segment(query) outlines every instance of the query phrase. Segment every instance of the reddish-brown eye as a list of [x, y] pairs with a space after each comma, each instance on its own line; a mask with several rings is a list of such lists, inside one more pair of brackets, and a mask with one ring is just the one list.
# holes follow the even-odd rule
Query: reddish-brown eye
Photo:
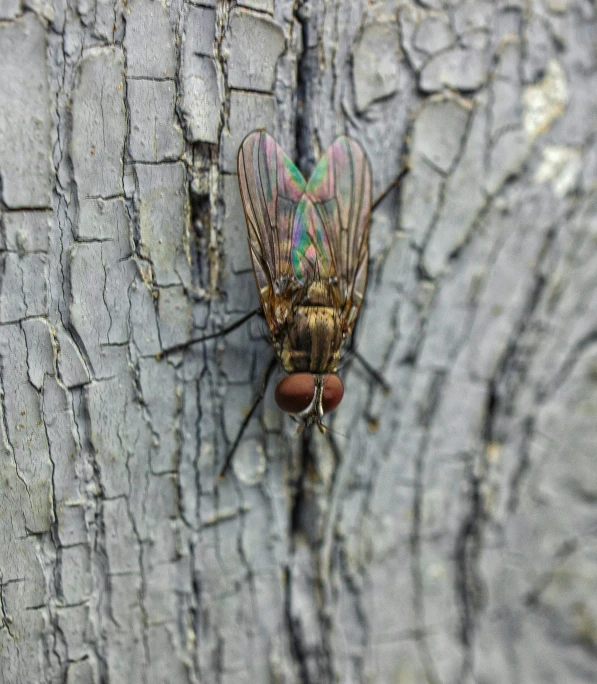
[[[307, 408], [313, 399], [315, 388], [315, 379], [311, 373], [293, 373], [283, 378], [277, 385], [275, 391], [275, 399], [280, 409], [290, 413], [298, 413]], [[337, 375], [327, 375], [324, 379], [324, 387], [322, 399], [322, 406], [324, 413], [331, 411], [337, 407], [342, 399], [344, 391], [342, 382]]]
[[322, 400], [322, 407], [325, 414], [335, 409], [339, 404], [343, 398], [344, 390], [343, 384], [340, 378], [336, 375], [327, 375], [324, 380], [324, 388]]
[[313, 399], [315, 387], [315, 381], [313, 375], [309, 373], [293, 373], [281, 379], [278, 383], [275, 390], [275, 399], [280, 409], [289, 413], [297, 413], [307, 408]]

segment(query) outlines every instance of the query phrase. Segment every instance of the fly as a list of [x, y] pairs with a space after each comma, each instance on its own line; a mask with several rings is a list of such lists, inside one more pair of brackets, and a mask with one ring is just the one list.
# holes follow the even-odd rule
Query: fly
[[315, 424], [323, 431], [322, 416], [340, 405], [344, 392], [342, 381], [336, 374], [342, 347], [351, 336], [364, 298], [368, 271], [369, 241], [369, 224], [372, 186], [370, 164], [360, 144], [347, 136], [338, 137], [321, 158], [308, 181], [271, 136], [259, 129], [249, 134], [241, 144], [238, 155], [238, 173], [241, 196], [247, 224], [249, 247], [263, 315], [269, 328], [272, 345], [287, 375], [276, 386], [275, 397], [278, 406], [295, 417], [303, 427]]
[[[323, 416], [338, 406], [344, 395], [343, 383], [336, 373], [344, 345], [354, 340], [352, 335], [364, 298], [368, 272], [370, 213], [407, 172], [407, 166], [372, 205], [371, 169], [365, 153], [358, 142], [346, 136], [337, 138], [316, 166], [308, 181], [275, 141], [264, 130], [255, 130], [244, 139], [239, 149], [237, 161], [240, 190], [248, 231], [248, 243], [261, 306], [223, 329], [169, 348], [166, 355], [180, 351], [191, 345], [228, 334], [256, 315], [261, 315], [267, 323], [273, 348], [287, 375], [278, 382], [274, 398], [280, 409], [294, 416], [301, 429], [315, 424], [324, 432]], [[246, 416], [228, 453], [220, 474], [224, 475], [246, 428], [263, 397], [276, 365], [275, 357], [267, 368], [252, 407]], [[385, 391], [390, 391], [386, 381], [351, 345], [350, 352]]]

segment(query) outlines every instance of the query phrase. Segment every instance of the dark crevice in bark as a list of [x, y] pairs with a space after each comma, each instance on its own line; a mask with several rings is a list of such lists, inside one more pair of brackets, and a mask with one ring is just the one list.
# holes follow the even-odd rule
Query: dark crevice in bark
[[[549, 281], [545, 273], [546, 263], [551, 253], [556, 235], [556, 228], [550, 228], [546, 233], [538, 258], [535, 283], [519, 319], [519, 323], [512, 334], [508, 345], [493, 376], [488, 382], [488, 392], [482, 436], [486, 445], [503, 440], [497, 426], [499, 419], [511, 413], [513, 404], [519, 389], [523, 386], [528, 370], [528, 357], [530, 353], [525, 347], [525, 335], [533, 324], [533, 317], [543, 299], [544, 293]], [[508, 510], [514, 513], [518, 502], [518, 490], [523, 477], [528, 467], [528, 451], [534, 432], [535, 417], [529, 415], [524, 418], [522, 429], [522, 440], [519, 450], [520, 454], [519, 461], [510, 482], [510, 494], [508, 502]], [[538, 392], [537, 400], [540, 404], [542, 399]]]
[[586, 349], [597, 344], [597, 329], [587, 334], [577, 342], [569, 353], [551, 381], [537, 393], [537, 399], [540, 403], [544, 403], [550, 397], [559, 389], [569, 376], [574, 367]]
[[99, 628], [92, 638], [86, 642], [95, 655], [98, 668], [99, 684], [109, 684], [109, 668], [108, 664], [109, 648], [106, 627], [107, 623], [116, 623], [112, 610], [112, 587], [106, 543], [106, 529], [102, 502], [106, 500], [105, 491], [102, 481], [100, 464], [96, 456], [96, 451], [91, 440], [91, 419], [86, 395], [88, 391], [81, 387], [71, 389], [73, 400], [73, 413], [80, 453], [85, 459], [89, 469], [89, 490], [94, 492], [94, 496], [90, 498], [90, 504], [93, 508], [93, 514], [90, 518], [89, 527], [90, 562], [93, 568], [94, 581], [97, 591], [93, 607], [97, 617]]
[[[481, 454], [481, 474], [473, 472], [470, 479], [470, 507], [468, 516], [464, 519], [456, 540], [455, 550], [456, 568], [456, 590], [461, 610], [461, 635], [465, 655], [461, 675], [462, 682], [473, 672], [473, 657], [474, 635], [477, 615], [482, 606], [484, 591], [478, 568], [479, 558], [482, 550], [483, 528], [486, 519], [481, 492], [483, 480], [485, 454]], [[521, 361], [521, 348], [520, 341], [531, 324], [533, 316], [541, 300], [547, 281], [543, 273], [543, 265], [550, 252], [555, 235], [555, 229], [548, 230], [539, 257], [535, 285], [520, 317], [520, 322], [514, 332], [495, 373], [488, 384], [485, 418], [481, 433], [484, 443], [488, 446], [499, 440], [496, 425], [499, 418], [504, 414], [513, 398], [504, 393], [503, 385], [513, 371], [517, 377], [517, 381], [511, 384], [512, 392], [516, 392], [526, 374], [526, 364]], [[511, 480], [508, 508], [512, 513], [517, 506], [519, 484], [529, 465], [528, 453], [534, 432], [534, 419], [529, 416], [525, 419], [518, 466]]]
[[288, 567], [285, 572], [285, 619], [287, 631], [290, 641], [291, 652], [298, 669], [300, 684], [333, 684], [336, 680], [333, 668], [331, 653], [325, 638], [315, 648], [308, 643], [314, 639], [312, 634], [307, 635], [301, 620], [294, 615], [292, 603], [293, 593], [296, 589], [293, 585], [292, 570]]
[[[201, 590], [201, 581], [200, 576], [196, 569], [192, 566], [191, 571], [191, 593], [189, 609], [189, 618], [195, 643], [198, 642], [202, 631], [201, 626], [202, 613]], [[198, 649], [194, 649], [192, 655], [192, 665], [195, 673], [199, 682], [202, 678]], [[189, 556], [194, 563], [196, 558], [196, 554], [199, 553], [198, 544], [192, 541], [189, 543]]]
[[413, 508], [413, 524], [410, 542], [411, 550], [411, 574], [413, 585], [413, 605], [416, 623], [416, 642], [420, 660], [426, 677], [429, 684], [441, 684], [427, 641], [427, 635], [425, 621], [424, 591], [422, 571], [421, 531], [423, 496], [423, 487], [422, 482], [424, 453], [428, 447], [426, 439], [420, 451], [416, 466]]
[[[6, 252], [8, 248], [6, 237], [6, 228], [4, 218], [4, 214], [7, 213], [7, 208], [3, 200], [3, 182], [2, 173], [0, 169], [0, 254]], [[3, 272], [0, 270], [0, 283], [3, 278]], [[4, 267], [4, 261], [0, 262], [0, 268]]]
[[426, 428], [425, 436], [420, 446], [415, 467], [414, 495], [413, 504], [413, 520], [410, 539], [411, 555], [411, 574], [413, 586], [413, 605], [416, 627], [416, 641], [420, 660], [429, 684], [440, 684], [440, 679], [427, 639], [427, 629], [425, 607], [425, 591], [423, 577], [422, 552], [422, 518], [425, 492], [424, 483], [425, 464], [430, 438], [430, 427], [439, 405], [446, 379], [446, 372], [442, 371], [435, 374], [430, 384], [425, 405], [419, 407], [418, 421], [422, 427]]
[[297, 479], [293, 484], [292, 488], [293, 496], [290, 514], [290, 537], [294, 548], [296, 535], [302, 533], [302, 511], [304, 503], [304, 496], [305, 474], [312, 458], [310, 450], [311, 448], [311, 428], [306, 428], [301, 437], [300, 463], [297, 475]]
[[[6, 629], [9, 636], [13, 639], [17, 638], [15, 634], [12, 630], [11, 627], [13, 619], [7, 612], [4, 594], [4, 587], [8, 585], [9, 581], [4, 583], [0, 582], [0, 631]], [[23, 579], [18, 581], [24, 581]]]
[[[364, 568], [359, 568], [358, 576], [358, 581], [355, 581], [354, 573], [351, 567], [351, 563], [344, 546], [338, 550], [340, 572], [345, 586], [353, 601], [354, 615], [357, 624], [360, 629], [361, 636], [359, 640], [354, 642], [355, 651], [357, 645], [361, 648], [360, 653], [352, 653], [350, 657], [357, 681], [361, 682], [366, 681], [366, 676], [364, 670], [364, 665], [365, 659], [364, 655], [367, 644], [370, 631], [369, 619], [367, 609], [363, 602], [362, 591], [362, 586], [366, 577], [366, 572]], [[334, 625], [330, 625], [330, 632], [333, 626]]]
[[485, 443], [488, 444], [492, 442], [494, 438], [494, 424], [498, 414], [499, 398], [495, 378], [494, 378], [489, 381], [488, 388], [485, 412], [485, 419], [482, 431], [482, 437]]
[[310, 0], [304, 0], [295, 7], [294, 16], [301, 27], [302, 49], [297, 65], [296, 117], [295, 126], [295, 135], [296, 157], [297, 164], [302, 173], [308, 178], [316, 163], [312, 141], [311, 106], [311, 86], [317, 74], [317, 50], [309, 47], [309, 38], [312, 31], [316, 31], [316, 27], [311, 24], [312, 7]]
[[535, 419], [531, 417], [527, 417], [524, 422], [522, 430], [523, 434], [521, 444], [519, 448], [520, 454], [516, 468], [510, 479], [509, 488], [509, 496], [507, 504], [508, 510], [512, 515], [515, 512], [518, 506], [519, 499], [520, 485], [529, 466], [529, 451], [535, 430]]
[[[522, 438], [519, 450], [520, 456], [516, 467], [510, 479], [509, 486], [509, 496], [507, 504], [509, 513], [515, 513], [518, 508], [521, 484], [530, 466], [530, 451], [535, 432], [536, 417], [529, 415], [524, 420], [522, 428]], [[588, 335], [577, 343], [558, 371], [548, 390], [544, 389], [537, 393], [537, 405], [542, 406], [565, 381], [585, 349], [597, 343], [597, 331]]]
[[[138, 603], [141, 615], [141, 638], [144, 656], [144, 662], [139, 663], [143, 684], [149, 684], [148, 679], [148, 673], [151, 661], [151, 655], [148, 630], [149, 626], [149, 613], [146, 605], [148, 588], [147, 585], [145, 549], [131, 505], [133, 480], [130, 461], [131, 455], [127, 454], [125, 466], [126, 467], [129, 486], [129, 493], [125, 497], [127, 515], [129, 519], [137, 547], [136, 552], [139, 571], [139, 588], [137, 593]], [[125, 446], [122, 444], [122, 452], [126, 453]], [[147, 487], [148, 472], [146, 473], [145, 478]], [[144, 500], [148, 499], [146, 490]]]
[[[456, 577], [456, 591], [461, 611], [461, 637], [464, 647], [464, 658], [460, 681], [466, 681], [473, 671], [474, 635], [478, 611], [482, 608], [484, 590], [478, 567], [483, 541], [483, 528], [486, 518], [481, 491], [485, 469], [485, 453], [478, 456], [480, 472], [475, 472], [475, 464], [469, 481], [470, 491], [470, 504], [469, 513], [462, 524], [455, 543]], [[486, 447], [499, 440], [496, 425], [498, 420], [504, 413], [511, 398], [505, 395], [501, 387], [512, 370], [522, 377], [526, 372], [526, 364], [520, 362], [520, 341], [523, 337], [541, 300], [546, 283], [546, 279], [542, 272], [543, 264], [549, 253], [555, 233], [552, 228], [547, 233], [539, 258], [535, 285], [520, 317], [520, 322], [514, 332], [495, 373], [488, 383], [484, 423], [480, 432]], [[511, 482], [511, 493], [508, 507], [512, 512], [517, 504], [518, 484], [528, 466], [528, 452], [534, 429], [534, 420], [529, 416], [525, 422], [520, 461]], [[521, 382], [515, 382], [513, 392], [519, 386]]]
[[[89, 500], [95, 509], [93, 518], [89, 519], [88, 545], [90, 561], [100, 592], [102, 587], [101, 582], [108, 586], [111, 592], [110, 581], [107, 570], [108, 564], [105, 554], [105, 532], [102, 515], [99, 504], [103, 490], [99, 476], [99, 466], [94, 456], [95, 452], [90, 439], [91, 430], [90, 419], [86, 402], [84, 396], [86, 391], [82, 385], [70, 389], [71, 405], [75, 441], [77, 445], [77, 452], [80, 458], [84, 459], [89, 470], [89, 477], [88, 482], [93, 485], [93, 489], [96, 493], [95, 497]], [[108, 671], [107, 658], [105, 650], [106, 645], [100, 628], [97, 634], [85, 639], [85, 643], [96, 658], [99, 680], [99, 684], [108, 684]], [[99, 609], [103, 601], [99, 597], [97, 604], [93, 604], [100, 626], [102, 621]], [[110, 601], [106, 605], [110, 611]]]
[[482, 547], [482, 528], [486, 517], [483, 510], [483, 502], [480, 489], [482, 478], [472, 475], [470, 485], [470, 507], [468, 516], [464, 520], [456, 538], [455, 551], [456, 573], [455, 583], [456, 587], [456, 594], [459, 600], [461, 611], [461, 637], [464, 647], [464, 657], [461, 675], [461, 681], [466, 681], [473, 669], [473, 650], [475, 623], [476, 616], [482, 605], [484, 593], [484, 589], [477, 566]]
[[[51, 409], [45, 412], [43, 386], [40, 394], [40, 402], [42, 406], [43, 424], [51, 468], [50, 488], [51, 496], [52, 517], [50, 521], [49, 538], [52, 548], [53, 555], [51, 559], [52, 563], [48, 563], [49, 580], [53, 585], [54, 593], [57, 603], [64, 603], [63, 578], [63, 545], [60, 538], [59, 517], [59, 512], [57, 508], [56, 485], [56, 461], [52, 455], [52, 441], [47, 427], [52, 421]], [[51, 601], [48, 605], [48, 619], [53, 631], [47, 637], [51, 644], [51, 652], [54, 656], [62, 677], [66, 680], [67, 672], [68, 650], [67, 640], [61, 627], [56, 609], [56, 604]], [[27, 357], [27, 367], [30, 361]]]
[[[520, 323], [511, 335], [510, 342], [503, 355], [494, 376], [490, 379], [485, 421], [483, 433], [486, 442], [499, 441], [495, 424], [499, 415], [503, 413], [503, 409], [509, 407], [517, 390], [523, 383], [528, 368], [521, 350], [525, 334], [532, 323], [533, 316], [541, 300], [548, 281], [545, 275], [541, 271], [543, 261], [546, 257], [554, 238], [554, 232], [550, 230], [547, 234], [545, 244], [538, 267], [539, 271], [534, 287], [520, 316]], [[516, 381], [507, 383], [511, 389], [505, 386], [506, 380], [514, 374]]]
[[292, 603], [292, 573], [290, 568], [286, 567], [284, 571], [285, 601], [284, 605], [286, 629], [289, 637], [291, 653], [300, 673], [300, 680], [302, 684], [312, 684], [306, 664], [306, 659], [304, 651], [301, 626], [297, 619], [293, 616]]
[[[12, 459], [17, 479], [21, 482], [25, 489], [29, 498], [31, 496], [28, 485], [20, 471], [18, 461], [12, 444], [10, 439], [11, 433], [9, 426], [7, 414], [7, 409], [5, 404], [6, 400], [6, 391], [2, 382], [2, 374], [0, 373], [0, 411], [2, 423], [2, 429], [4, 433], [6, 447]], [[0, 356], [0, 371], [2, 370], [2, 363], [3, 359]]]
[[[320, 518], [329, 507], [322, 502], [321, 497], [331, 498], [330, 488], [322, 486], [318, 471], [313, 436], [313, 428], [306, 428], [302, 434], [297, 476], [292, 488], [293, 496], [289, 522], [290, 526], [291, 560], [286, 572], [285, 614], [292, 654], [301, 675], [300, 681], [307, 684], [315, 683], [330, 684], [334, 681], [333, 650], [331, 643], [331, 625], [328, 614], [330, 597], [325, 594], [325, 585], [329, 583], [329, 577], [322, 574], [322, 531], [325, 525]], [[301, 616], [294, 613], [293, 604], [296, 600], [298, 606], [301, 602], [309, 601], [316, 607], [318, 632], [321, 636], [316, 650], [311, 644], [314, 638], [304, 630], [310, 626], [304, 625]], [[298, 562], [298, 572], [306, 570], [301, 566], [296, 553], [298, 544], [307, 544], [310, 553], [309, 580], [305, 586], [294, 587], [292, 575], [294, 564]]]
[[[212, 200], [209, 187], [209, 169], [195, 168], [192, 171], [193, 179], [190, 185], [189, 199], [190, 203], [190, 220], [191, 224], [190, 239], [191, 273], [194, 287], [206, 289], [209, 287], [209, 242], [211, 227]], [[194, 152], [194, 157], [203, 159], [207, 156], [202, 146]]]

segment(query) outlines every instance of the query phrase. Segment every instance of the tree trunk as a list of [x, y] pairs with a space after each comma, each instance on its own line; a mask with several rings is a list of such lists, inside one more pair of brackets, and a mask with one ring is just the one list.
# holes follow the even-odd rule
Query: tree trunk
[[[595, 682], [597, 673], [597, 577], [595, 558], [597, 397], [597, 18], [590, 0], [402, 0], [109, 1], [2, 0], [0, 10], [0, 171], [1, 177], [0, 680], [9, 684], [365, 683], [495, 684]], [[226, 479], [217, 475], [273, 356], [259, 322], [171, 355], [164, 352], [194, 337], [219, 330], [258, 305], [236, 175], [236, 153], [243, 136], [259, 126], [267, 129], [307, 173], [334, 138], [343, 132], [361, 141], [370, 159], [378, 203], [372, 215], [370, 281], [358, 331], [358, 350], [393, 388], [386, 394], [354, 359], [344, 365], [345, 399], [329, 420], [330, 433], [296, 435], [294, 424], [274, 405], [272, 387], [246, 431]]]

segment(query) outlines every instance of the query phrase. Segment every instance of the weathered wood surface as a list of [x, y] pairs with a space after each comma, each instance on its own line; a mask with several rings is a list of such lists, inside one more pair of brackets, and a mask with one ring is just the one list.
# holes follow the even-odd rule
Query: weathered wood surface
[[[120, 684], [398, 682], [505, 684], [594, 682], [597, 675], [597, 509], [597, 18], [590, 0], [410, 1], [255, 0], [198, 2], [1, 0], [0, 4], [1, 354], [0, 491], [0, 681], [12, 684], [51, 682]], [[306, 170], [340, 132], [361, 140], [371, 159], [376, 195], [389, 188], [406, 161], [411, 169], [400, 188], [392, 186], [372, 217], [370, 286], [358, 336], [359, 350], [393, 385], [386, 396], [355, 363], [345, 368], [346, 399], [330, 421], [334, 439], [299, 440], [269, 396], [237, 453], [232, 473], [221, 483], [216, 473], [271, 356], [258, 323], [165, 359], [160, 353], [204, 331], [214, 331], [257, 304], [234, 165], [242, 136], [259, 125], [267, 128]]]

